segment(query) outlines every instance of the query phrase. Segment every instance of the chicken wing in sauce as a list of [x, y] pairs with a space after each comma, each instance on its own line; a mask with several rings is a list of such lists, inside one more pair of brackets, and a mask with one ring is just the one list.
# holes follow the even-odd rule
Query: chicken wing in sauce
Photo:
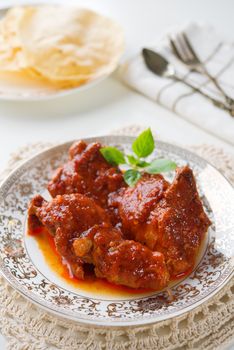
[[201, 201], [198, 194], [194, 177], [191, 169], [187, 166], [182, 168], [177, 168], [176, 177], [171, 185], [166, 182], [161, 175], [151, 176], [146, 175], [132, 188], [128, 188], [122, 192], [121, 197], [116, 196], [112, 196], [109, 204], [118, 207], [123, 227], [126, 231], [128, 236], [135, 240], [143, 243], [153, 250], [162, 252], [165, 256], [166, 262], [171, 275], [177, 275], [185, 272], [194, 267], [197, 252], [203, 238], [210, 224], [209, 220], [203, 209]]
[[164, 253], [170, 273], [176, 275], [192, 269], [194, 265], [199, 248], [207, 230], [211, 223], [204, 210], [197, 191], [195, 179], [192, 170], [187, 166], [182, 168], [178, 168], [175, 179], [165, 193], [164, 199], [162, 200], [151, 214], [152, 222], [157, 222], [160, 239], [156, 244], [154, 250], [160, 249], [160, 251]]
[[29, 211], [28, 224], [29, 230], [35, 230], [36, 227], [45, 226], [54, 237], [56, 248], [60, 255], [70, 264], [73, 274], [82, 279], [85, 276], [82, 268], [83, 263], [74, 253], [72, 247], [72, 239], [79, 237], [80, 234], [97, 224], [101, 224], [103, 223], [110, 224], [109, 218], [106, 212], [93, 201], [92, 199], [80, 194], [71, 194], [69, 195], [58, 195], [50, 202], [48, 202], [39, 195], [33, 198], [29, 206]]
[[139, 241], [147, 245], [151, 249], [153, 249], [157, 240], [157, 234], [156, 229], [152, 230], [149, 224], [149, 218], [152, 211], [163, 197], [165, 192], [169, 185], [169, 183], [160, 175], [154, 175], [144, 174], [134, 187], [123, 188], [118, 192], [110, 194], [108, 203], [110, 208], [113, 207], [118, 211], [124, 233], [126, 237]]
[[134, 288], [150, 288], [156, 290], [164, 288], [167, 284], [169, 280], [169, 273], [168, 273], [163, 254], [157, 252], [153, 252], [148, 248], [137, 242], [129, 240], [124, 240], [120, 231], [115, 228], [96, 226], [85, 232], [81, 237], [74, 240], [73, 245], [75, 253], [78, 257], [89, 263], [93, 263], [95, 267], [95, 273], [97, 277], [106, 278], [108, 281]]
[[58, 169], [49, 184], [48, 189], [53, 198], [54, 197], [59, 194], [64, 194], [79, 193], [84, 194], [96, 200], [100, 206], [105, 207], [106, 205], [109, 194], [116, 191], [120, 188], [126, 186], [124, 182], [122, 174], [118, 167], [111, 166], [104, 158], [100, 152], [101, 144], [97, 143], [92, 143], [87, 145], [84, 141], [78, 141], [71, 146], [69, 153], [70, 160], [64, 165]]
[[154, 252], [137, 242], [124, 240], [120, 231], [112, 227], [109, 218], [104, 209], [98, 206], [95, 201], [81, 194], [72, 194], [68, 195], [58, 195], [49, 203], [40, 196], [36, 196], [31, 202], [29, 209], [29, 218], [28, 222], [29, 230], [41, 225], [45, 226], [51, 233], [54, 237], [56, 248], [60, 255], [70, 264], [72, 271], [78, 278], [83, 279], [84, 275], [83, 265], [87, 263], [95, 265], [95, 272], [98, 277], [102, 277], [112, 282], [136, 288], [142, 287], [147, 288], [160, 289], [166, 286], [169, 276], [163, 256], [161, 253]]

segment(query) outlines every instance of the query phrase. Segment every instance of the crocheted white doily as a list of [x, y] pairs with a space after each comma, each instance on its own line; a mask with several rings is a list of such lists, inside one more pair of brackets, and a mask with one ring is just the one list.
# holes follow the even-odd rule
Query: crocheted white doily
[[[4, 279], [0, 276], [0, 331], [7, 338], [9, 350], [103, 350], [145, 350], [164, 349], [171, 350], [202, 349], [211, 350], [220, 349], [234, 339], [234, 278], [217, 294], [209, 301], [189, 312], [178, 317], [151, 325], [137, 328], [132, 327], [124, 329], [116, 330], [82, 326], [74, 322], [59, 318], [44, 311], [25, 299], [10, 287]], [[211, 146], [202, 145], [198, 147], [192, 147], [192, 150], [212, 162], [234, 185], [234, 159], [222, 151]], [[24, 159], [29, 157], [34, 153], [46, 147], [50, 144], [38, 144], [25, 147], [13, 155], [5, 172], [1, 175], [0, 180]], [[117, 132], [119, 133], [133, 135], [139, 132], [139, 127], [131, 127]]]

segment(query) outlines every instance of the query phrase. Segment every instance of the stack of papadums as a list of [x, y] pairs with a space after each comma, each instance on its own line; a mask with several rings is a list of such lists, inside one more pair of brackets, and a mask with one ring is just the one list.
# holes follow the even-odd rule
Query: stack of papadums
[[109, 73], [114, 70], [123, 51], [123, 34], [121, 28], [113, 21], [90, 10], [75, 7], [54, 5], [56, 6], [19, 7], [10, 9], [5, 16], [0, 22], [0, 72], [20, 72], [23, 74], [32, 76], [39, 79], [44, 79], [46, 83], [50, 84], [63, 88], [77, 86], [96, 79]]

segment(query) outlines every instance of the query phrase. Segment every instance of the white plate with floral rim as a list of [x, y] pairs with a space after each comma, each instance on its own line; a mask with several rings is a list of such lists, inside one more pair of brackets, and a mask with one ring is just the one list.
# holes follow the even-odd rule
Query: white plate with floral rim
[[[58, 315], [63, 316], [81, 323], [92, 324], [99, 326], [127, 326], [148, 324], [174, 317], [192, 309], [209, 299], [226, 284], [233, 274], [234, 238], [234, 190], [230, 183], [212, 166], [203, 159], [192, 153], [176, 146], [157, 141], [156, 148], [152, 156], [165, 156], [175, 161], [180, 165], [188, 164], [193, 170], [196, 178], [199, 191], [204, 207], [213, 225], [209, 229], [203, 251], [193, 272], [185, 279], [174, 284], [171, 288], [174, 300], [169, 299], [167, 291], [139, 294], [127, 294], [103, 293], [97, 290], [90, 292], [77, 285], [72, 285], [53, 271], [47, 263], [34, 238], [26, 235], [27, 204], [34, 194], [45, 192], [46, 185], [54, 169], [67, 160], [67, 151], [72, 142], [69, 142], [46, 150], [33, 157], [18, 168], [4, 181], [0, 188], [0, 271], [12, 286], [23, 295], [39, 306]], [[89, 138], [85, 142], [99, 141], [103, 144], [115, 146], [130, 152], [133, 137], [123, 136], [103, 136], [105, 137]]]

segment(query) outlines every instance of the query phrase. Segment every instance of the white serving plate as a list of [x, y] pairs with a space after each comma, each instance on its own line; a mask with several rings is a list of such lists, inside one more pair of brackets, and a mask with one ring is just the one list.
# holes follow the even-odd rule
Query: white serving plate
[[[185, 279], [176, 283], [171, 289], [175, 300], [170, 300], [166, 291], [121, 297], [97, 293], [87, 293], [81, 288], [72, 286], [55, 274], [46, 263], [33, 238], [26, 235], [27, 206], [30, 199], [37, 193], [44, 194], [46, 185], [53, 170], [67, 160], [67, 151], [72, 142], [69, 142], [46, 150], [33, 157], [15, 170], [4, 182], [0, 188], [0, 271], [14, 288], [31, 301], [50, 312], [63, 316], [81, 323], [112, 327], [143, 325], [175, 317], [194, 308], [209, 299], [226, 284], [233, 274], [234, 236], [234, 190], [228, 181], [212, 166], [203, 159], [192, 153], [176, 146], [157, 141], [156, 150], [152, 156], [165, 156], [176, 161], [178, 165], [188, 164], [193, 169], [202, 201], [206, 211], [213, 224], [209, 229], [203, 252], [194, 271]], [[106, 145], [117, 146], [130, 153], [133, 138], [125, 136], [106, 136], [85, 139], [86, 142], [98, 141]]]

